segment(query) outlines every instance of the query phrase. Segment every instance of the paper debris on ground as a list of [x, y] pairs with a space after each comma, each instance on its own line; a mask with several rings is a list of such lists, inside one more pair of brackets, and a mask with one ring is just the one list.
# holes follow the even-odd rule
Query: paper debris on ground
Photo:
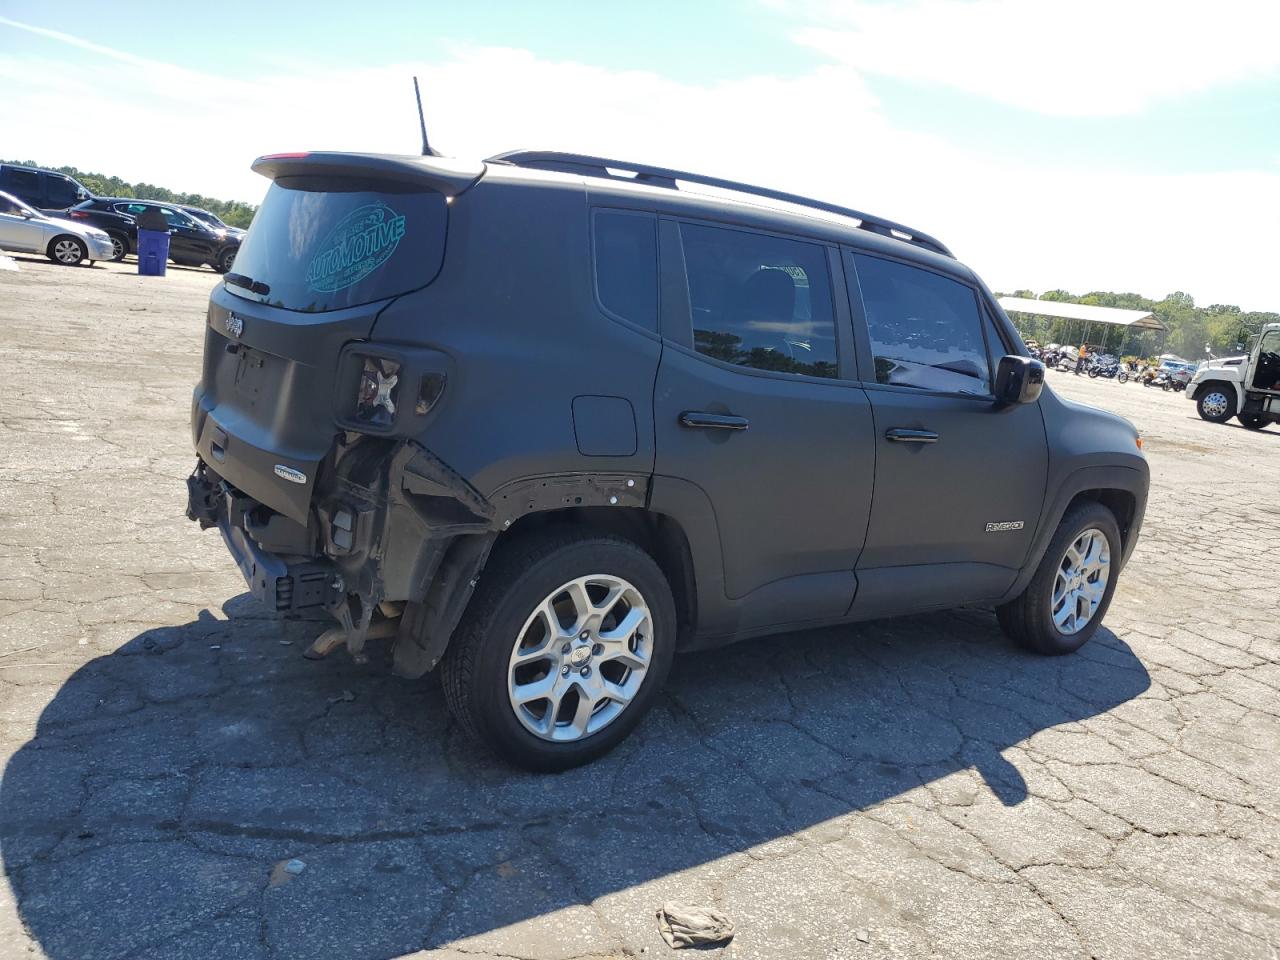
[[663, 905], [657, 914], [659, 930], [665, 941], [673, 948], [702, 946], [726, 942], [733, 938], [735, 931], [734, 923], [718, 911], [705, 907], [668, 902]]

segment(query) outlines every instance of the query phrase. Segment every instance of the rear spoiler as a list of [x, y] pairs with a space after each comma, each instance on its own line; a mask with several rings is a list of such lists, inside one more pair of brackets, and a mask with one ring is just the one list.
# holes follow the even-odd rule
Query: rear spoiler
[[463, 192], [483, 175], [486, 166], [481, 162], [465, 161], [452, 158], [333, 152], [303, 152], [264, 155], [255, 160], [250, 168], [271, 180], [292, 176], [340, 176], [382, 179], [434, 190], [447, 196], [454, 196]]

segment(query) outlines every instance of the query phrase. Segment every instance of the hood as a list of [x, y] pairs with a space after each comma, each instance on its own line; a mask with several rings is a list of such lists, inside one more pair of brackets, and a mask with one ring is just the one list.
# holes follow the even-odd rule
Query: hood
[[1203, 364], [1203, 368], [1208, 369], [1220, 369], [1226, 367], [1235, 367], [1243, 365], [1248, 359], [1248, 355], [1243, 355], [1234, 357], [1220, 358], [1207, 361]]

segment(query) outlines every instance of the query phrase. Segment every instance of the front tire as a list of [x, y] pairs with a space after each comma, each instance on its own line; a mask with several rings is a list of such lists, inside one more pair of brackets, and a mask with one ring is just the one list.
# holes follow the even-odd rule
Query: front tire
[[1197, 398], [1196, 405], [1198, 414], [1202, 419], [1214, 423], [1224, 423], [1236, 414], [1237, 400], [1233, 390], [1218, 382], [1205, 386]]
[[1094, 635], [1105, 616], [1115, 589], [1122, 546], [1119, 528], [1111, 511], [1097, 501], [1083, 500], [1072, 507], [1062, 519], [1033, 577], [1019, 597], [997, 608], [997, 617], [1004, 631], [1024, 648], [1043, 655], [1062, 655], [1076, 651]]
[[109, 237], [111, 241], [113, 250], [111, 260], [114, 262], [120, 262], [124, 260], [129, 251], [129, 247], [127, 237], [116, 233], [108, 233]]
[[213, 266], [215, 271], [220, 274], [224, 274], [231, 271], [235, 259], [236, 251], [232, 249], [225, 249], [219, 255], [216, 262]]
[[443, 661], [441, 677], [447, 703], [463, 729], [513, 765], [536, 771], [561, 771], [599, 758], [623, 740], [650, 709], [665, 681], [675, 651], [676, 619], [671, 589], [657, 563], [630, 541], [581, 529], [526, 536], [502, 546], [489, 563]]
[[69, 235], [63, 235], [54, 238], [50, 243], [47, 249], [47, 255], [50, 260], [61, 265], [70, 266], [77, 266], [88, 258], [88, 250], [84, 242], [77, 238]]

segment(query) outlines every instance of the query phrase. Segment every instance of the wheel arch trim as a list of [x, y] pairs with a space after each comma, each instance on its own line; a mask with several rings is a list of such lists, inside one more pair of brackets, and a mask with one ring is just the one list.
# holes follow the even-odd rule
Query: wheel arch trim
[[1139, 536], [1147, 499], [1149, 472], [1136, 466], [1112, 465], [1097, 465], [1079, 468], [1067, 475], [1051, 497], [1046, 498], [1046, 505], [1023, 567], [1012, 585], [999, 602], [1007, 602], [1020, 594], [1035, 574], [1060, 523], [1073, 504], [1082, 499], [1095, 500], [1116, 514], [1117, 506], [1127, 507], [1128, 517], [1116, 517], [1122, 536], [1122, 550], [1117, 572], [1121, 571], [1131, 555]]

